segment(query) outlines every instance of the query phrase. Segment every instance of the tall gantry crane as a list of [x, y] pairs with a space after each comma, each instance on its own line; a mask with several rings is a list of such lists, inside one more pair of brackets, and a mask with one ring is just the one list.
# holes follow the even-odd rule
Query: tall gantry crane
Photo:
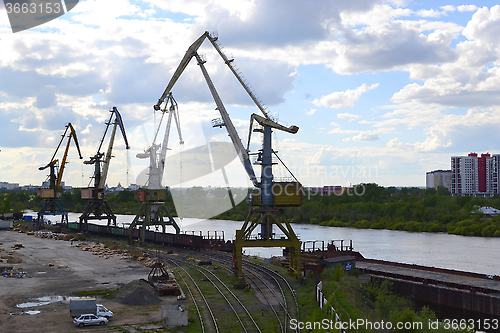
[[[136, 157], [141, 158], [149, 158], [150, 162], [148, 174], [147, 189], [142, 189], [137, 192], [137, 200], [143, 203], [139, 212], [134, 219], [130, 226], [131, 230], [135, 229], [137, 225], [141, 224], [141, 238], [144, 243], [145, 237], [145, 232], [150, 225], [161, 226], [164, 233], [166, 231], [166, 226], [173, 226], [179, 235], [180, 229], [173, 217], [164, 204], [166, 199], [166, 190], [162, 185], [162, 181], [165, 168], [166, 153], [168, 149], [170, 131], [172, 119], [175, 121], [179, 138], [179, 144], [183, 145], [183, 141], [180, 126], [180, 121], [178, 111], [178, 106], [171, 93], [169, 93], [164, 108], [160, 110], [162, 115], [151, 146], [142, 153], [137, 154]], [[157, 144], [156, 142], [164, 117], [168, 112], [168, 116], [164, 136], [162, 144]], [[132, 237], [132, 231], [128, 234]]]
[[[81, 189], [81, 199], [89, 199], [87, 206], [79, 219], [79, 230], [87, 230], [86, 226], [89, 220], [97, 220], [108, 219], [108, 227], [112, 222], [116, 227], [116, 217], [106, 201], [104, 192], [110, 163], [112, 157], [112, 153], [117, 127], [119, 126], [125, 143], [126, 149], [130, 149], [127, 138], [121, 115], [115, 106], [111, 111], [110, 119], [105, 123], [106, 127], [103, 135], [95, 155], [83, 163], [87, 165], [94, 165], [94, 172], [93, 177], [95, 186]], [[106, 154], [101, 151], [102, 146], [109, 128], [112, 123], [113, 127]]]
[[[234, 65], [233, 60], [226, 56], [217, 42], [218, 37], [205, 32], [188, 49], [162, 95], [154, 107], [155, 110], [160, 110], [163, 103], [170, 94], [173, 87], [192, 58], [196, 59], [209, 88], [221, 117], [212, 121], [214, 127], [226, 127], [228, 133], [239, 157], [257, 193], [251, 193], [247, 201], [251, 206], [245, 221], [241, 229], [236, 231], [233, 250], [233, 259], [235, 276], [242, 278], [242, 247], [287, 247], [290, 251], [290, 271], [299, 277], [301, 273], [301, 258], [300, 253], [301, 243], [283, 212], [284, 207], [298, 206], [302, 204], [302, 186], [294, 177], [294, 181], [286, 182], [275, 182], [273, 174], [273, 155], [280, 159], [272, 148], [272, 130], [279, 130], [294, 134], [300, 129], [296, 126], [286, 127], [271, 119], [266, 109], [243, 79]], [[257, 162], [261, 167], [261, 175], [259, 180], [256, 176], [250, 159], [249, 143], [247, 149], [244, 147], [215, 87], [205, 67], [205, 61], [197, 52], [205, 39], [209, 40], [262, 113], [264, 117], [254, 114], [251, 117], [250, 123], [249, 142], [252, 131], [263, 133], [262, 147], [257, 154]], [[280, 229], [284, 237], [276, 238], [273, 229], [274, 224]], [[258, 238], [252, 237], [252, 233], [260, 224], [260, 231]], [[252, 129], [255, 122], [260, 126], [258, 128]]]
[[[79, 154], [79, 158], [82, 159], [81, 153], [77, 138], [76, 132], [71, 123], [68, 123], [60, 141], [49, 163], [44, 166], [39, 168], [39, 170], [44, 170], [50, 167], [49, 182], [49, 188], [40, 188], [37, 192], [37, 196], [45, 199], [44, 203], [38, 213], [38, 223], [42, 222], [45, 215], [61, 215], [61, 223], [68, 223], [68, 215], [60, 200], [60, 194], [59, 189], [65, 168], [71, 140], [74, 139]], [[58, 159], [55, 158], [58, 151], [66, 136], [68, 133], [68, 138], [65, 150], [60, 165]]]

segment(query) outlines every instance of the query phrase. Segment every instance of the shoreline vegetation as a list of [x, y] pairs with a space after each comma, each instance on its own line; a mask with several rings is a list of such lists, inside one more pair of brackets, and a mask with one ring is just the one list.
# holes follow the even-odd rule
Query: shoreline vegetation
[[[487, 198], [466, 196], [451, 196], [446, 188], [432, 189], [383, 187], [373, 183], [357, 185], [362, 186], [362, 190], [326, 195], [322, 196], [313, 192], [305, 193], [302, 206], [285, 208], [284, 212], [291, 223], [313, 224], [336, 227], [349, 227], [363, 229], [377, 229], [400, 230], [414, 232], [441, 232], [465, 236], [500, 237], [500, 216], [490, 216], [477, 212], [478, 208], [486, 206], [500, 208], [500, 197]], [[0, 213], [19, 212], [29, 209], [36, 211], [42, 206], [43, 200], [26, 190], [10, 191], [3, 189], [0, 193]], [[142, 204], [137, 202], [132, 191], [124, 191], [116, 193], [106, 193], [106, 199], [114, 213], [136, 215]], [[192, 208], [219, 203], [228, 199], [227, 189], [223, 188], [206, 189], [199, 187], [186, 189], [196, 205]], [[80, 189], [75, 189], [71, 192], [67, 191], [61, 192], [61, 202], [67, 211], [82, 212], [88, 202], [80, 198]], [[245, 219], [249, 208], [244, 200], [231, 209], [213, 217], [215, 219], [241, 221]], [[176, 217], [175, 205], [168, 190], [165, 206]], [[353, 193], [363, 193], [358, 195]]]

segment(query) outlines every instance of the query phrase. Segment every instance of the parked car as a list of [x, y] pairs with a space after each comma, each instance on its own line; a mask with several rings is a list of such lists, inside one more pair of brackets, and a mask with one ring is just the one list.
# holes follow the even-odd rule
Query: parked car
[[107, 318], [99, 316], [97, 316], [93, 314], [83, 314], [73, 320], [73, 323], [77, 326], [81, 327], [89, 325], [102, 325], [107, 324], [108, 320]]

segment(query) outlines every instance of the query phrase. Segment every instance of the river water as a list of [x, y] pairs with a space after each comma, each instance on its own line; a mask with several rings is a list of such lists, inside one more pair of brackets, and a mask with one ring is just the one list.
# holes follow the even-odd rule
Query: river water
[[[317, 241], [345, 240], [345, 244], [352, 240], [354, 250], [359, 252], [366, 258], [377, 259], [473, 272], [491, 275], [500, 275], [500, 238], [469, 237], [439, 233], [416, 233], [401, 231], [362, 229], [331, 227], [327, 227], [315, 225], [292, 224], [294, 231], [302, 241]], [[223, 231], [226, 240], [234, 238], [236, 230], [241, 227], [242, 223], [237, 221], [207, 220], [188, 218], [181, 219], [175, 218], [182, 231], [208, 234], [206, 232]], [[282, 252], [282, 248], [244, 248], [246, 254], [264, 257], [279, 256]], [[117, 215], [117, 222], [118, 226], [128, 225], [133, 219], [133, 215]], [[80, 213], [69, 213], [69, 222], [78, 221]], [[167, 227], [167, 232], [176, 232], [172, 227]], [[107, 221], [97, 221], [92, 222], [106, 225]]]

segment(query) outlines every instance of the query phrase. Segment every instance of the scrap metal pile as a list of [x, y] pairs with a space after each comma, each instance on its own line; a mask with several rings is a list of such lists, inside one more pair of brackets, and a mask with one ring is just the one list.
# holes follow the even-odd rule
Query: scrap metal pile
[[1, 275], [4, 277], [11, 278], [22, 278], [26, 277], [27, 272], [22, 271], [22, 269], [17, 269], [19, 270], [8, 270], [2, 271]]

